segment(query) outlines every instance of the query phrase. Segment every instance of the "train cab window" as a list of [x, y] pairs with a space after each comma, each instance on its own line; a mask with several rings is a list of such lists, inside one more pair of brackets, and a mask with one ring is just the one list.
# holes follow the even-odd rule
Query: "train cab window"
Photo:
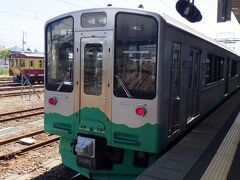
[[236, 60], [232, 60], [231, 63], [231, 74], [230, 72], [231, 76], [232, 77], [237, 75], [237, 61]]
[[116, 17], [115, 38], [115, 48], [114, 71], [114, 88], [113, 92], [116, 97], [132, 98], [141, 99], [154, 99], [156, 95], [156, 74], [157, 54], [158, 32], [158, 24], [154, 17], [127, 13], [118, 13]]
[[47, 25], [46, 32], [47, 37], [46, 38], [46, 62], [45, 66], [46, 72], [46, 88], [53, 91], [72, 92], [73, 88], [73, 68], [74, 56], [73, 51], [74, 47], [73, 45], [74, 41], [73, 30], [73, 26], [74, 26], [72, 17], [67, 17], [55, 21]]
[[23, 59], [19, 59], [19, 67], [25, 67], [25, 60]]
[[90, 95], [101, 95], [102, 91], [102, 70], [103, 50], [103, 46], [100, 44], [86, 44], [84, 48], [84, 93]]

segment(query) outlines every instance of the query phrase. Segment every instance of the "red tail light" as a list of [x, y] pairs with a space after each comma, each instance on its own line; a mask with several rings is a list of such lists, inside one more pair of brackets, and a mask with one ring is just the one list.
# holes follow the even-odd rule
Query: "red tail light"
[[139, 105], [136, 109], [136, 111], [135, 111], [137, 116], [139, 116], [143, 117], [146, 113], [146, 111], [144, 107], [140, 106]]
[[57, 104], [57, 100], [56, 97], [52, 97], [51, 99], [50, 97], [48, 101], [50, 103], [48, 104], [55, 105]]

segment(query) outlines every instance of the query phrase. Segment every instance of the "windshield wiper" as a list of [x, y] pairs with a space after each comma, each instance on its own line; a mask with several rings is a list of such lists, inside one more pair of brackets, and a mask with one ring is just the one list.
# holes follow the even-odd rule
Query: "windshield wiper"
[[128, 97], [129, 98], [133, 98], [133, 97], [130, 93], [127, 88], [118, 75], [115, 75], [116, 78], [121, 86]]
[[67, 72], [64, 77], [63, 79], [57, 88], [57, 92], [58, 90], [59, 92], [62, 87], [64, 83], [67, 79], [67, 77], [68, 77], [70, 73], [68, 72]]

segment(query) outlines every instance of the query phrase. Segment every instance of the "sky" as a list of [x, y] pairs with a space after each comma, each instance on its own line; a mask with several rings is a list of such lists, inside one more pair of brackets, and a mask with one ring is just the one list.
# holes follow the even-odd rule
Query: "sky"
[[[139, 4], [143, 4], [144, 9], [155, 12], [165, 13], [196, 30], [200, 31], [208, 36], [213, 38], [226, 37], [240, 38], [240, 27], [236, 19], [233, 14], [231, 22], [221, 23], [216, 23], [217, 15], [217, 0], [195, 0], [195, 4], [201, 12], [203, 16], [202, 22], [196, 23], [191, 23], [184, 19], [176, 12], [175, 7], [177, 0], [37, 0], [0, 0], [0, 45], [8, 47], [12, 47], [16, 45], [22, 48], [22, 39], [24, 34], [26, 45], [25, 43], [25, 48], [29, 48], [32, 50], [36, 49], [42, 52], [44, 51], [44, 25], [47, 20], [51, 18], [67, 12], [90, 8], [104, 7], [108, 4], [111, 4], [115, 7], [137, 8]], [[240, 45], [235, 45], [235, 50], [240, 51]]]

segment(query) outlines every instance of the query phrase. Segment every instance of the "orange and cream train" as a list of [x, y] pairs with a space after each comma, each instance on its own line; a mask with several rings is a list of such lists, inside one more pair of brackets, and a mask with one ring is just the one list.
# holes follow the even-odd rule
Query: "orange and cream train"
[[14, 53], [10, 54], [9, 63], [9, 75], [12, 76], [13, 76], [13, 81], [18, 82], [22, 81], [21, 80], [22, 75], [24, 75], [33, 83], [37, 82], [39, 83], [44, 81], [44, 55], [39, 53], [38, 54], [34, 53], [26, 53], [20, 52], [22, 53]]

